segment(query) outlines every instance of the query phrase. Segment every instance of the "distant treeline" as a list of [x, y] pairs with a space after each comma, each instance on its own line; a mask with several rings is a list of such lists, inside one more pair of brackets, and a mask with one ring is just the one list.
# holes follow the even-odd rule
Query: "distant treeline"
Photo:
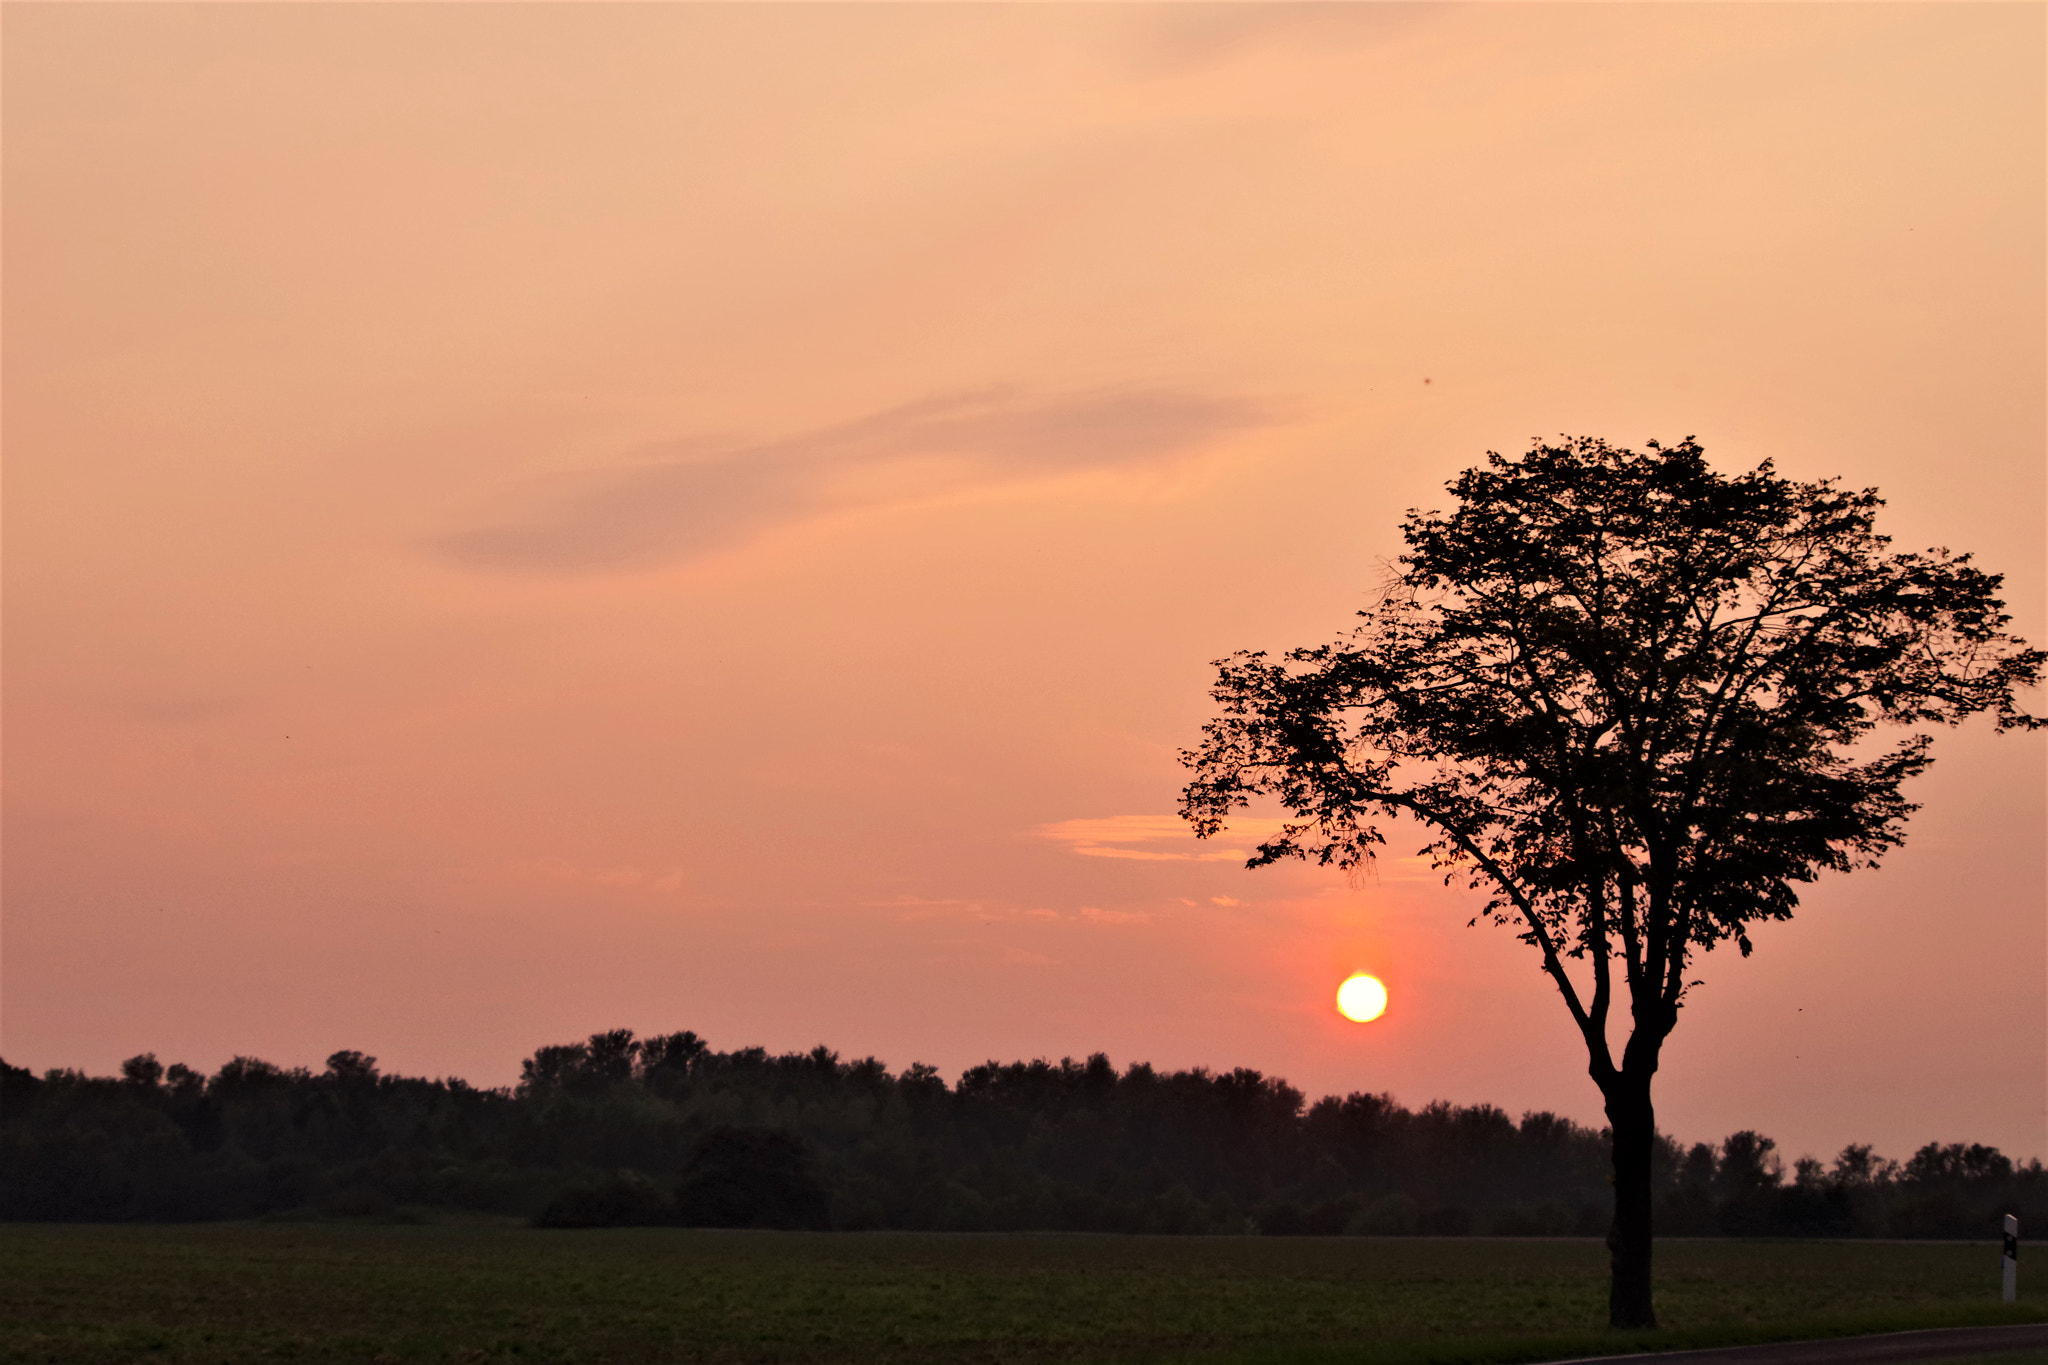
[[[237, 1057], [211, 1077], [143, 1055], [124, 1063], [118, 1079], [0, 1066], [0, 1219], [190, 1221], [270, 1216], [417, 1217], [432, 1209], [518, 1215], [552, 1227], [635, 1224], [864, 1229], [1045, 1230], [1302, 1235], [1602, 1235], [1609, 1217], [1607, 1134], [1552, 1115], [1436, 1103], [1411, 1111], [1382, 1093], [1317, 1100], [1257, 1071], [1115, 1069], [1105, 1057], [977, 1066], [950, 1086], [928, 1065], [893, 1073], [873, 1058], [847, 1063], [823, 1046], [808, 1053], [716, 1052], [691, 1032], [641, 1039], [622, 1029], [535, 1053], [512, 1090], [380, 1074], [372, 1057], [341, 1051], [318, 1073]], [[1982, 1145], [1928, 1144], [1902, 1165], [1851, 1145], [1830, 1165], [1801, 1159], [1787, 1175], [1770, 1139], [1745, 1130], [1716, 1145], [1660, 1142], [1658, 1232], [1669, 1235], [1984, 1237], [2011, 1211], [2035, 1228], [2048, 1219], [2048, 1173]]]

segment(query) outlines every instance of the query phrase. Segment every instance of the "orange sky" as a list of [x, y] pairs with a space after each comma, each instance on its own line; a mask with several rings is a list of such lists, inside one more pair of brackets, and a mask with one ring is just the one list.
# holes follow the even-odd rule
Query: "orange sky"
[[[1880, 486], [1900, 541], [1970, 549], [2003, 573], [2021, 633], [2044, 638], [2044, 11], [2036, 5], [1140, 6], [7, 6], [4, 18], [6, 882], [0, 1049], [11, 1063], [105, 1069], [141, 1049], [211, 1068], [237, 1051], [306, 1065], [351, 1046], [399, 1069], [505, 1083], [531, 1048], [614, 1025], [940, 1065], [1068, 1053], [1274, 1071], [1305, 1087], [1599, 1114], [1568, 1020], [1527, 953], [1396, 848], [1360, 885], [1302, 866], [1249, 873], [1170, 818], [1215, 656], [1330, 638], [1382, 576], [1399, 516], [1484, 453], [1560, 432], [1702, 441], [1717, 462]], [[1882, 872], [1823, 882], [1747, 963], [1715, 955], [1666, 1055], [1659, 1117], [1689, 1141], [1755, 1126], [1796, 1156], [1866, 1139], [1894, 1156], [1933, 1139], [2048, 1148], [2043, 742], [1972, 727], [1942, 738], [1909, 845]], [[1339, 1020], [1330, 993], [1354, 969], [1384, 976], [1394, 1005], [1369, 1027]]]

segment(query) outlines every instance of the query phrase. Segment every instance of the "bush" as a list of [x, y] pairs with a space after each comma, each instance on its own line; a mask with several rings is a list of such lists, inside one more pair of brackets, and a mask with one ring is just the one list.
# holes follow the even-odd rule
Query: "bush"
[[674, 1199], [674, 1221], [688, 1226], [811, 1229], [829, 1227], [829, 1196], [815, 1174], [811, 1152], [800, 1136], [781, 1130], [722, 1126], [707, 1133], [690, 1156]]
[[1395, 1193], [1378, 1198], [1355, 1216], [1345, 1230], [1348, 1234], [1383, 1236], [1416, 1234], [1420, 1225], [1419, 1212], [1415, 1199], [1403, 1193]]
[[597, 1181], [580, 1181], [565, 1188], [533, 1220], [536, 1227], [575, 1228], [653, 1225], [671, 1221], [674, 1211], [671, 1201], [653, 1181], [639, 1172], [623, 1170]]

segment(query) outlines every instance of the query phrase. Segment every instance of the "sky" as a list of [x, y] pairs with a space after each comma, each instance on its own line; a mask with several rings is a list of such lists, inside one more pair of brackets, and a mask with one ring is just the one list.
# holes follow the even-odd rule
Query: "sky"
[[[354, 1047], [391, 1070], [507, 1085], [533, 1048], [616, 1027], [942, 1068], [1045, 1055], [1263, 1070], [1315, 1094], [1369, 1091], [1602, 1119], [1579, 1040], [1531, 953], [1430, 872], [1399, 833], [1370, 874], [1241, 865], [1256, 824], [1198, 844], [1173, 815], [1219, 656], [1332, 640], [1389, 574], [1405, 509], [1438, 506], [1459, 469], [1559, 433], [1702, 442], [1715, 465], [1878, 487], [1902, 547], [1951, 546], [2004, 575], [2016, 631], [2048, 638], [2045, 11], [2031, 4], [5, 6], [4, 17], [4, 922], [0, 922], [0, 1056], [103, 1073], [142, 1050], [209, 1070], [237, 1053], [302, 1066]], [[1708, 955], [1658, 1077], [1659, 1124], [1685, 1142], [1756, 1128], [1790, 1156], [1968, 1140], [2048, 1156], [2048, 750], [1978, 723], [1941, 735], [1906, 846], [1877, 871], [1823, 879], [1749, 957]], [[1354, 970], [1385, 979], [1390, 1010], [1366, 1026], [1335, 1014], [1334, 988]]]

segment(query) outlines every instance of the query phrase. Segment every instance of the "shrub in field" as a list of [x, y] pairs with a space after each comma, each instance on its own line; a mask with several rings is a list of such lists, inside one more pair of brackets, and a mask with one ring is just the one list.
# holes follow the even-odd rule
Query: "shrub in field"
[[1395, 1193], [1378, 1199], [1355, 1215], [1344, 1230], [1354, 1235], [1412, 1235], [1420, 1230], [1420, 1213], [1413, 1198], [1405, 1194]]
[[623, 1169], [597, 1179], [576, 1181], [561, 1191], [533, 1220], [538, 1227], [579, 1228], [656, 1225], [672, 1221], [674, 1206], [669, 1196], [644, 1174]]
[[787, 1131], [722, 1127], [707, 1133], [693, 1151], [673, 1201], [673, 1221], [690, 1226], [812, 1229], [829, 1227], [829, 1197], [814, 1173], [811, 1152], [800, 1137]]

